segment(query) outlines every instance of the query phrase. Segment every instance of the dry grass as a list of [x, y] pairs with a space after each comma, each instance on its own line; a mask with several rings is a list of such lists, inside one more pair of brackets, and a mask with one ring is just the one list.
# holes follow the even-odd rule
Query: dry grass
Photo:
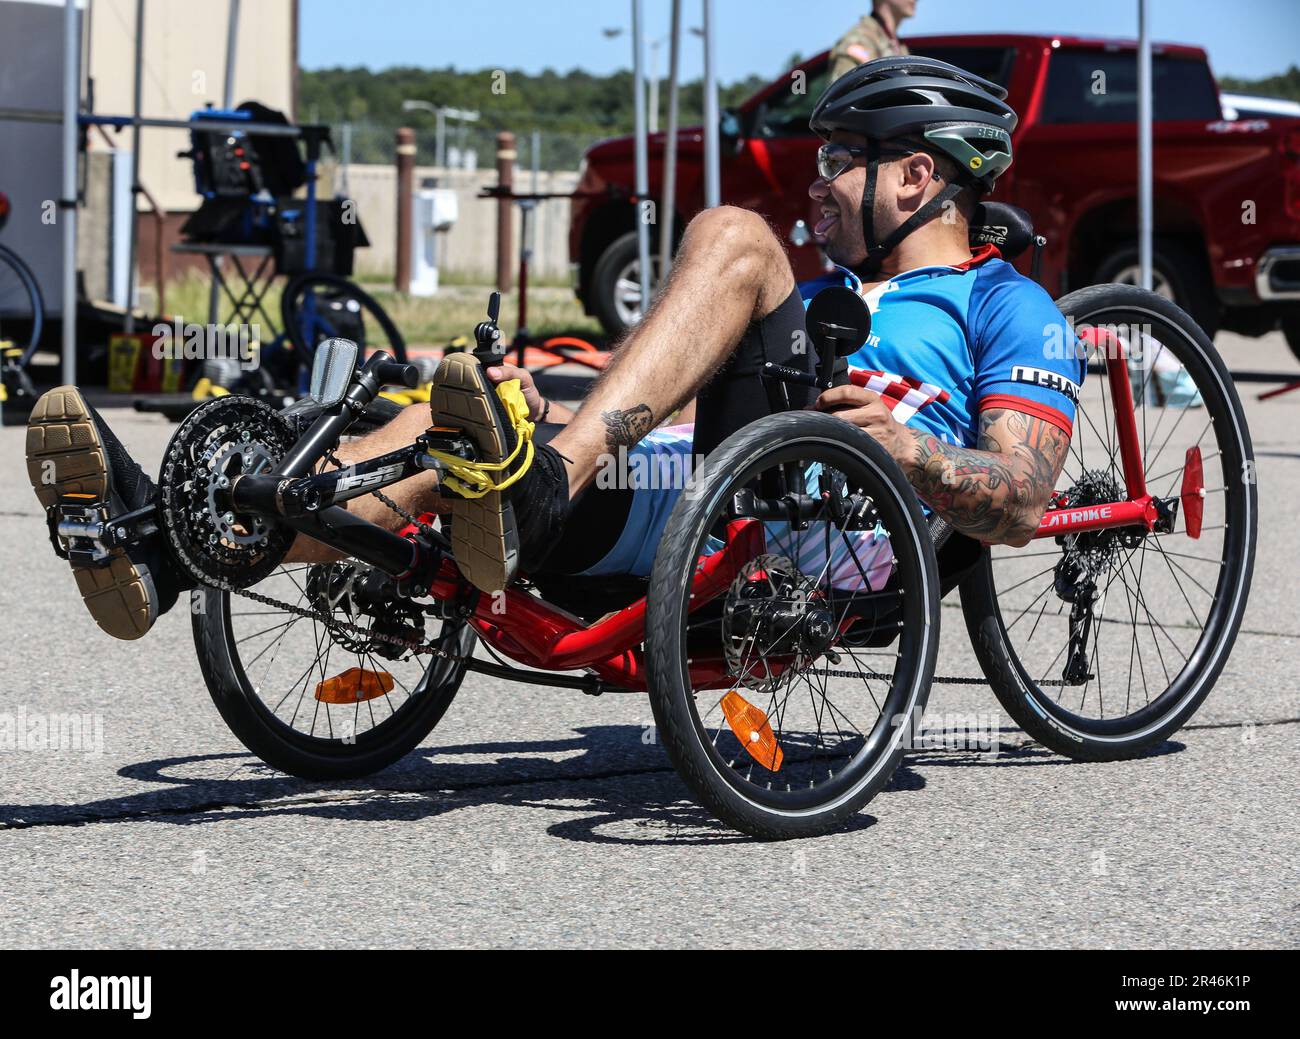
[[[444, 285], [436, 296], [427, 298], [401, 295], [382, 282], [367, 282], [362, 285], [384, 307], [411, 348], [439, 347], [458, 336], [471, 334], [474, 326], [485, 318], [490, 285]], [[585, 315], [569, 287], [549, 286], [531, 286], [528, 296], [530, 331], [540, 337], [564, 334], [577, 335], [599, 343], [602, 334], [597, 321]], [[189, 321], [205, 321], [208, 310], [209, 281], [206, 276], [192, 273], [168, 283], [167, 306], [169, 313]], [[517, 292], [503, 295], [500, 324], [507, 340], [515, 333], [517, 321]], [[276, 278], [263, 303], [278, 329], [279, 325], [280, 290], [285, 280]]]

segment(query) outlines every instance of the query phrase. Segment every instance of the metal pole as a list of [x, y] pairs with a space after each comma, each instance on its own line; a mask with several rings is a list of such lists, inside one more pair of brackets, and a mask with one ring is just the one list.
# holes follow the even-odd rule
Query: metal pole
[[1139, 204], [1138, 230], [1140, 277], [1141, 288], [1152, 289], [1153, 181], [1153, 95], [1151, 53], [1147, 0], [1138, 0], [1139, 39], [1138, 54], [1138, 182]]
[[721, 202], [720, 183], [720, 146], [719, 142], [720, 118], [716, 72], [715, 47], [715, 30], [713, 0], [703, 0], [704, 86], [704, 147], [705, 167], [704, 200], [706, 208], [718, 206]]
[[223, 108], [230, 110], [233, 106], [234, 84], [237, 55], [237, 38], [240, 9], [240, 0], [229, 0], [228, 27], [223, 97]]
[[[540, 194], [540, 164], [541, 130], [533, 129], [531, 136], [531, 192], [535, 195]], [[526, 247], [531, 257], [536, 252], [536, 240], [538, 219], [534, 218], [529, 223], [529, 231], [526, 241]], [[538, 201], [534, 200], [532, 204], [535, 208]]]
[[[227, 36], [223, 89], [223, 108], [230, 111], [234, 106], [234, 82], [237, 59], [237, 37], [240, 0], [229, 0]], [[208, 321], [214, 325], [219, 321], [221, 298], [217, 277], [223, 266], [223, 258], [215, 255], [211, 260], [213, 276], [209, 289]], [[307, 255], [311, 264], [314, 253], [309, 251]]]
[[79, 45], [76, 0], [66, 0], [64, 15], [64, 65], [62, 146], [63, 154], [61, 218], [63, 222], [62, 313], [62, 379], [65, 384], [76, 384], [76, 330], [77, 308], [76, 286], [77, 202], [77, 121], [79, 74], [78, 61], [80, 50]]
[[644, 204], [648, 199], [648, 162], [646, 132], [645, 86], [642, 56], [643, 43], [640, 0], [632, 0], [632, 38], [633, 50], [635, 145], [635, 185], [637, 221], [636, 226], [637, 233], [641, 311], [643, 318], [649, 309], [651, 280], [650, 235]]
[[341, 143], [342, 155], [342, 173], [341, 178], [344, 197], [350, 197], [350, 187], [349, 172], [352, 161], [352, 148], [353, 126], [349, 121], [342, 125], [342, 139]]
[[446, 169], [445, 137], [446, 133], [445, 112], [440, 106], [436, 111], [435, 165], [441, 169]]
[[[133, 334], [135, 325], [136, 266], [138, 245], [138, 208], [136, 200], [140, 189], [140, 174], [141, 127], [138, 122], [133, 125], [132, 137], [131, 184], [131, 208], [128, 230], [127, 284], [125, 330], [126, 334]], [[136, 7], [133, 82], [133, 117], [137, 120], [141, 119], [142, 103], [144, 19], [144, 0], [137, 0]]]
[[664, 165], [663, 196], [661, 203], [660, 238], [660, 285], [666, 285], [671, 265], [674, 230], [679, 91], [679, 73], [681, 0], [672, 0], [669, 76], [669, 90]]
[[658, 133], [659, 101], [659, 82], [657, 66], [658, 48], [662, 41], [653, 41], [649, 46], [649, 98], [648, 127], [650, 134]]
[[397, 180], [397, 195], [395, 277], [395, 287], [398, 292], [405, 294], [410, 292], [412, 249], [412, 234], [414, 169], [416, 156], [415, 131], [407, 126], [397, 129], [395, 145]]

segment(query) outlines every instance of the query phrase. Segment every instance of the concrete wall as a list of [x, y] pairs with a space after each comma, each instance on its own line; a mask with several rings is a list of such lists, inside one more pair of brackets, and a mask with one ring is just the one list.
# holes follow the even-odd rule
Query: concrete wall
[[[455, 226], [443, 235], [441, 272], [462, 277], [481, 277], [485, 284], [495, 279], [497, 202], [478, 198], [479, 191], [496, 183], [495, 170], [445, 171], [418, 166], [415, 179], [417, 189], [430, 177], [436, 185], [457, 191], [459, 216]], [[353, 165], [333, 169], [333, 189], [341, 193], [346, 181], [346, 194], [356, 202], [358, 215], [372, 245], [356, 253], [356, 273], [391, 275], [395, 268], [396, 228], [396, 169], [389, 165]], [[567, 236], [570, 206], [566, 198], [543, 201], [532, 213], [535, 231], [532, 276], [540, 278], [568, 278]], [[572, 192], [579, 177], [573, 170], [539, 174], [538, 192]], [[532, 190], [531, 173], [516, 174], [516, 190]], [[520, 210], [513, 208], [515, 250], [519, 243]]]

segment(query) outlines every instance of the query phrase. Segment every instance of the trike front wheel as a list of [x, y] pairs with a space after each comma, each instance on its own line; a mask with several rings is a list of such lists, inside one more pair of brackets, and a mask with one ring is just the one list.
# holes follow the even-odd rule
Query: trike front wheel
[[[361, 778], [384, 769], [409, 753], [432, 731], [450, 706], [464, 677], [476, 636], [464, 623], [429, 619], [414, 603], [377, 616], [362, 614], [355, 605], [364, 599], [358, 591], [370, 568], [350, 560], [334, 563], [285, 565], [256, 587], [260, 595], [317, 613], [313, 618], [216, 589], [201, 588], [192, 593], [193, 630], [199, 661], [210, 695], [224, 721], [244, 746], [268, 765], [299, 778], [317, 780]], [[387, 633], [431, 644], [448, 656], [396, 652], [374, 636]], [[323, 616], [369, 628], [373, 637], [331, 629], [323, 623]]]
[[[674, 507], [656, 557], [648, 595], [646, 651], [648, 689], [658, 731], [673, 765], [703, 805], [728, 825], [763, 840], [819, 836], [843, 824], [883, 788], [898, 765], [928, 696], [939, 635], [938, 584], [933, 548], [916, 497], [892, 458], [864, 432], [832, 416], [809, 411], [771, 415], [738, 431], [710, 455]], [[735, 562], [707, 593], [693, 584], [705, 560], [719, 551], [733, 553]]]

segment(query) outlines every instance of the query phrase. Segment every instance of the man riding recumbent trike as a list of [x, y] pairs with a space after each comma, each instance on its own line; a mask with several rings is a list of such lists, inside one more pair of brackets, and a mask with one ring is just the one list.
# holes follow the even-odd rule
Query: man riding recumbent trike
[[[813, 285], [795, 286], [779, 242], [755, 214], [729, 207], [701, 213], [686, 231], [669, 283], [576, 412], [542, 398], [529, 375], [502, 363], [495, 299], [476, 333], [477, 352], [444, 357], [425, 407], [394, 408], [377, 395], [415, 372], [378, 354], [358, 368], [355, 347], [339, 339], [318, 350], [310, 397], [280, 413], [247, 397], [207, 401], [175, 431], [155, 487], [71, 386], [50, 392], [33, 413], [28, 461], [58, 549], [69, 557], [91, 614], [111, 634], [138, 638], [184, 589], [195, 588], [194, 630], [204, 677], [223, 717], [247, 747], [274, 767], [312, 780], [364, 776], [397, 761], [434, 729], [469, 670], [537, 685], [648, 693], [664, 748], [695, 796], [727, 824], [762, 838], [813, 836], [840, 825], [886, 784], [918, 726], [935, 670], [941, 597], [956, 587], [982, 672], [1016, 722], [1047, 747], [1082, 761], [1134, 756], [1184, 725], [1222, 671], [1242, 616], [1254, 557], [1255, 492], [1250, 441], [1231, 381], [1207, 337], [1170, 301], [1128, 286], [1096, 286], [1053, 302], [1009, 264], [1034, 238], [1024, 213], [978, 199], [1009, 163], [1014, 117], [997, 86], [929, 58], [873, 61], [835, 83], [817, 104], [812, 126], [827, 139], [810, 193], [824, 212], [817, 229], [836, 268]], [[629, 481], [634, 468], [682, 478]]]

